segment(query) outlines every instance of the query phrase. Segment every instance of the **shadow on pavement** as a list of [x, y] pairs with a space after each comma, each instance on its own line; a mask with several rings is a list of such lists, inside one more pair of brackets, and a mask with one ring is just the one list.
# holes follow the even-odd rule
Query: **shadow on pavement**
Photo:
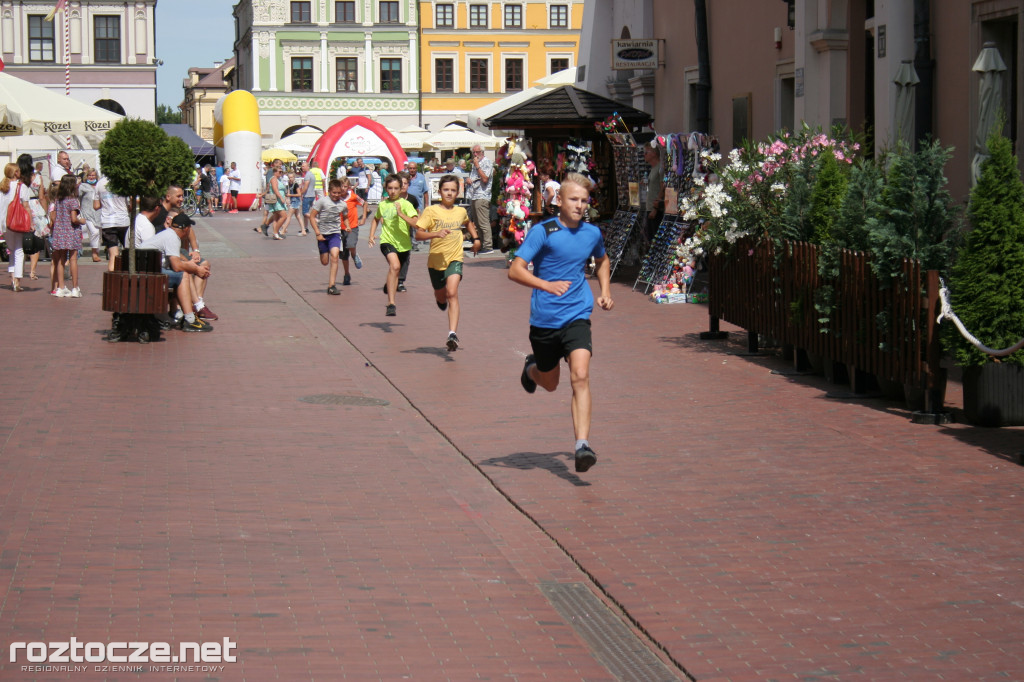
[[500, 457], [495, 457], [479, 462], [479, 466], [491, 466], [522, 470], [537, 469], [546, 470], [576, 486], [583, 487], [592, 485], [575, 474], [562, 459], [567, 458], [571, 460], [573, 455], [564, 451], [547, 453], [524, 452], [514, 453]]
[[401, 351], [401, 353], [408, 354], [421, 354], [432, 355], [443, 358], [447, 362], [454, 362], [452, 354], [445, 349], [436, 347], [420, 347], [418, 348], [410, 349]]
[[403, 326], [403, 324], [386, 322], [367, 322], [359, 324], [362, 327], [370, 327], [378, 329], [385, 333], [392, 333], [394, 327]]
[[[1017, 427], [987, 428], [982, 427], [962, 426], [958, 428], [942, 429], [942, 432], [970, 446], [981, 449], [996, 457], [1015, 464], [1024, 464], [1024, 429]], [[966, 421], [961, 411], [953, 411], [958, 421]]]

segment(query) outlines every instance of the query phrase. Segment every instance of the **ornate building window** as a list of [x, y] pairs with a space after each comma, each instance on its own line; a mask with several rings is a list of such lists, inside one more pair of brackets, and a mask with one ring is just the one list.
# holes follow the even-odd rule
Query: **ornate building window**
[[454, 13], [454, 4], [438, 4], [435, 8], [435, 28], [455, 28]]
[[290, 3], [291, 15], [291, 23], [311, 23], [311, 2], [307, 0], [300, 1], [293, 1]]
[[435, 92], [454, 92], [454, 60], [450, 58], [439, 59], [435, 59], [434, 65], [435, 81]]
[[94, 17], [94, 28], [95, 62], [100, 63], [121, 63], [120, 19], [118, 16], [99, 15]]
[[470, 28], [479, 29], [484, 29], [488, 28], [488, 5], [477, 4], [469, 5], [469, 24]]
[[29, 62], [55, 62], [54, 22], [45, 21], [44, 15], [28, 15]]
[[291, 62], [291, 92], [313, 92], [313, 57], [292, 57]]
[[336, 92], [358, 92], [358, 61], [357, 57], [339, 57], [336, 61]]
[[470, 92], [489, 92], [489, 79], [488, 75], [489, 69], [489, 63], [487, 59], [469, 59], [470, 71]]
[[549, 24], [552, 29], [558, 28], [565, 29], [569, 28], [568, 15], [568, 5], [551, 5], [549, 9]]
[[399, 10], [399, 2], [396, 0], [382, 0], [379, 6], [379, 23], [400, 23]]
[[380, 61], [380, 93], [398, 93], [402, 92], [402, 67], [400, 58], [382, 58]]
[[523, 25], [523, 14], [521, 5], [504, 5], [504, 29], [522, 29]]
[[355, 0], [342, 0], [335, 2], [335, 23], [355, 23]]

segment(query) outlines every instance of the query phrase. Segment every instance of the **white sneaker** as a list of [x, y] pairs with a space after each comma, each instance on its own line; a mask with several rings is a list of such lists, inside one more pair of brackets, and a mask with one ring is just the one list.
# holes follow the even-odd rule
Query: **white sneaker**
[[74, 288], [73, 288], [68, 296], [74, 298], [80, 298], [82, 297], [82, 293], [80, 289], [81, 288], [76, 287]]
[[61, 298], [70, 297], [72, 293], [66, 288], [61, 288], [57, 290], [55, 297]]

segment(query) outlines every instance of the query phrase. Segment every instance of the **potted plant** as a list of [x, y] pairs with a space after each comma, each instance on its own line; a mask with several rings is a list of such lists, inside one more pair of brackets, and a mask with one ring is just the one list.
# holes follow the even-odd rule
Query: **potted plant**
[[166, 312], [166, 276], [161, 274], [141, 275], [136, 272], [134, 223], [138, 196], [162, 196], [170, 184], [186, 185], [193, 172], [194, 158], [188, 146], [178, 138], [169, 136], [156, 124], [145, 120], [125, 118], [118, 122], [106, 135], [99, 147], [100, 166], [112, 193], [128, 198], [129, 218], [127, 272], [106, 272], [103, 279], [103, 309], [114, 314], [115, 325], [107, 340], [116, 341], [130, 334], [142, 342], [158, 337], [159, 329], [152, 324], [152, 313]]
[[[971, 230], [958, 254], [949, 283], [952, 309], [972, 335], [991, 349], [1011, 349], [1024, 335], [1024, 187], [1010, 140], [997, 131], [988, 140], [989, 158], [983, 163], [981, 178], [971, 193], [969, 207]], [[1024, 425], [1024, 348], [1001, 358], [981, 351], [968, 341], [950, 324], [943, 335], [958, 365], [963, 368], [964, 407], [968, 421], [976, 425], [993, 426]]]

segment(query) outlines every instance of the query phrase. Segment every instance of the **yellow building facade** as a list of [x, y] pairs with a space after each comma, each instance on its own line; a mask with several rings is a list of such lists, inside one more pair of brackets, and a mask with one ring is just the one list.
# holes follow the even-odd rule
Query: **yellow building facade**
[[585, 0], [505, 0], [486, 2], [467, 0], [420, 0], [421, 48], [421, 84], [423, 120], [435, 130], [454, 120], [465, 120], [468, 113], [506, 95], [528, 89], [540, 78], [576, 66]]

